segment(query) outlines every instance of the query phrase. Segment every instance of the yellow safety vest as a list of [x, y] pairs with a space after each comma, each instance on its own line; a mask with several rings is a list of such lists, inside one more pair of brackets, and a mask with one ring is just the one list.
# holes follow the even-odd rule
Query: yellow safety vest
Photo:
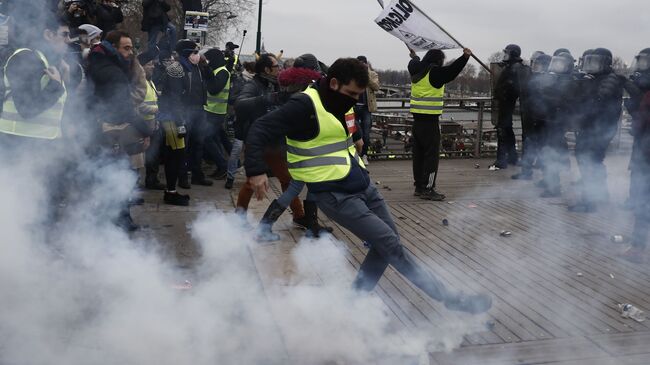
[[445, 88], [444, 84], [441, 88], [436, 88], [431, 85], [429, 81], [429, 71], [420, 81], [412, 84], [410, 104], [410, 113], [441, 115], [443, 112], [443, 107], [444, 103], [443, 100]]
[[213, 74], [216, 76], [220, 71], [225, 70], [228, 74], [228, 79], [226, 84], [223, 90], [219, 94], [215, 95], [208, 93], [207, 104], [203, 109], [211, 113], [223, 115], [227, 114], [228, 101], [230, 93], [230, 87], [231, 75], [224, 65], [214, 71]]
[[[147, 80], [147, 89], [144, 101], [144, 104], [150, 106], [157, 106], [157, 102], [158, 98], [157, 91], [155, 85], [149, 80]], [[146, 121], [150, 121], [155, 120], [156, 114], [147, 114], [142, 117]]]
[[316, 112], [319, 131], [316, 137], [307, 141], [298, 141], [287, 138], [287, 159], [290, 174], [294, 180], [310, 183], [316, 183], [341, 180], [348, 176], [351, 169], [351, 159], [354, 158], [362, 168], [366, 168], [358, 155], [351, 134], [344, 128], [342, 123], [332, 114], [326, 110], [316, 89], [309, 87], [303, 92], [311, 98]]
[[[36, 116], [31, 118], [23, 118], [18, 112], [14, 103], [10, 85], [6, 74], [7, 66], [14, 56], [23, 51], [31, 51], [30, 49], [22, 48], [15, 51], [9, 58], [4, 66], [5, 76], [4, 81], [6, 88], [2, 114], [0, 118], [0, 133], [15, 135], [20, 136], [53, 140], [62, 136], [62, 128], [61, 124], [64, 106], [67, 96], [65, 91], [56, 103], [48, 109]], [[39, 51], [34, 51], [42, 61], [47, 69], [49, 67], [49, 63], [45, 56]], [[43, 75], [41, 79], [41, 90], [49, 83], [50, 79], [47, 75]]]

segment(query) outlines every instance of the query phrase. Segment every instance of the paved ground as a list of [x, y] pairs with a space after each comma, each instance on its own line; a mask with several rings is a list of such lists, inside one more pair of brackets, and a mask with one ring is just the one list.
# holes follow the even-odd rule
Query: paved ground
[[[413, 197], [409, 161], [374, 162], [370, 164], [371, 175], [390, 205], [406, 248], [448, 284], [469, 291], [487, 291], [494, 297], [494, 306], [489, 315], [494, 324], [491, 328], [466, 336], [461, 348], [451, 353], [433, 353], [430, 357], [431, 364], [650, 364], [650, 321], [641, 323], [619, 317], [617, 303], [629, 302], [650, 311], [650, 259], [643, 265], [632, 264], [616, 257], [625, 247], [609, 240], [614, 233], [629, 236], [632, 225], [631, 215], [619, 207], [627, 193], [627, 159], [622, 155], [608, 158], [612, 204], [596, 214], [567, 213], [566, 206], [574, 197], [571, 181], [575, 179], [575, 172], [565, 171], [564, 198], [541, 199], [531, 182], [511, 181], [512, 170], [488, 171], [489, 160], [446, 160], [442, 161], [439, 188], [448, 197], [446, 202], [426, 202]], [[211, 188], [192, 187], [192, 207], [178, 208], [161, 205], [162, 193], [146, 193], [147, 205], [135, 209], [136, 220], [149, 225], [164, 244], [163, 251], [177, 260], [179, 266], [190, 269], [199, 254], [187, 231], [186, 225], [201, 211], [219, 209], [232, 211], [235, 192], [244, 179], [240, 175], [232, 193], [222, 188], [223, 181]], [[276, 285], [290, 285], [301, 280], [348, 280], [364, 257], [366, 249], [358, 238], [325, 219], [325, 223], [334, 226], [339, 246], [345, 250], [348, 265], [346, 274], [338, 278], [324, 277], [315, 271], [311, 278], [296, 278], [291, 267], [290, 254], [302, 232], [291, 229], [289, 214], [285, 214], [275, 228], [284, 237], [282, 242], [251, 249], [251, 254], [262, 284], [269, 294]], [[396, 325], [417, 329], [423, 323], [436, 323], [450, 314], [439, 304], [430, 300], [390, 268], [375, 292], [394, 313]], [[251, 203], [250, 222], [256, 222], [269, 204], [269, 200]], [[512, 231], [512, 237], [500, 237], [502, 230]], [[272, 195], [280, 193], [275, 183]], [[449, 226], [442, 225], [443, 219], [448, 219]]]

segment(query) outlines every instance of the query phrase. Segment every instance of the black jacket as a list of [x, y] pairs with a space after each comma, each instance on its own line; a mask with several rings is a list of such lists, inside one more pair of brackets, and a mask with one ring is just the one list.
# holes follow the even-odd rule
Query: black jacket
[[[53, 106], [64, 93], [64, 89], [61, 83], [56, 81], [51, 80], [46, 84], [44, 88], [41, 88], [41, 79], [45, 72], [45, 65], [36, 53], [32, 51], [23, 51], [14, 56], [7, 65], [6, 73], [15, 106], [19, 114], [25, 118], [32, 118], [40, 114]], [[47, 62], [54, 62], [51, 59]]]
[[164, 70], [157, 71], [153, 79], [161, 94], [159, 100], [159, 117], [163, 120], [173, 121], [180, 124], [184, 123], [184, 117], [188, 109], [193, 109], [200, 108], [206, 104], [207, 98], [206, 88], [204, 80], [206, 73], [198, 66], [192, 65], [190, 69], [185, 69], [179, 61], [172, 61], [164, 66]]
[[141, 26], [141, 30], [146, 32], [150, 30], [154, 26], [158, 25], [162, 27], [166, 26], [168, 24], [169, 20], [167, 13], [172, 8], [167, 4], [166, 0], [142, 0], [143, 9], [143, 13]]
[[[245, 169], [248, 177], [265, 174], [268, 169], [263, 158], [266, 147], [281, 139], [288, 137], [294, 140], [312, 140], [319, 132], [319, 127], [315, 109], [309, 96], [300, 92], [293, 96], [282, 106], [258, 119], [251, 127], [247, 138], [246, 149]], [[353, 158], [352, 167], [349, 175], [341, 181], [312, 184], [307, 184], [310, 192], [336, 191], [350, 193], [355, 193], [363, 191], [369, 186], [370, 180], [367, 171], [361, 168]], [[319, 95], [324, 99], [323, 82], [312, 85], [319, 90]], [[344, 114], [336, 117], [347, 131]]]
[[96, 19], [95, 25], [102, 30], [102, 36], [104, 37], [111, 31], [116, 29], [117, 24], [122, 23], [124, 19], [123, 14], [120, 8], [108, 5], [102, 4], [98, 4], [95, 9], [95, 13]]
[[500, 103], [513, 106], [520, 97], [524, 100], [525, 90], [524, 88], [530, 75], [530, 68], [524, 65], [520, 62], [507, 63], [495, 85], [495, 97]]
[[121, 62], [117, 54], [100, 44], [93, 48], [89, 56], [88, 74], [90, 79], [94, 85], [94, 96], [93, 107], [99, 121], [113, 124], [130, 123], [136, 120], [136, 116], [135, 107], [131, 95], [131, 89], [128, 65]]
[[236, 137], [245, 141], [251, 125], [259, 118], [271, 111], [279, 106], [279, 101], [276, 94], [277, 90], [277, 85], [257, 75], [252, 80], [247, 82], [240, 91], [234, 104], [236, 116], [235, 129]]
[[454, 80], [461, 72], [469, 60], [469, 56], [463, 55], [447, 66], [435, 66], [422, 62], [419, 58], [415, 58], [410, 61], [408, 65], [408, 70], [412, 80], [414, 83], [420, 81], [429, 72], [429, 78], [431, 85], [436, 88], [440, 88], [444, 85]]

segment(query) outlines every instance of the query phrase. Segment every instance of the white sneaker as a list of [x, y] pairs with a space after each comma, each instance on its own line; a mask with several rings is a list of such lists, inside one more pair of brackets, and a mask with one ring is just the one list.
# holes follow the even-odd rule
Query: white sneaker
[[367, 156], [364, 155], [362, 158], [362, 160], [365, 166], [366, 164], [366, 166], [369, 165], [369, 160], [368, 162]]

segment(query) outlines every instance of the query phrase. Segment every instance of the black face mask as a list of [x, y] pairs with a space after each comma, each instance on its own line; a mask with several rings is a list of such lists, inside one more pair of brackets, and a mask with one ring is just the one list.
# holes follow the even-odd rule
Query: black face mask
[[325, 88], [325, 90], [323, 103], [326, 110], [333, 114], [338, 118], [343, 118], [347, 112], [355, 106], [358, 100], [349, 96], [336, 91], [330, 89], [329, 85], [325, 84], [320, 86]]

